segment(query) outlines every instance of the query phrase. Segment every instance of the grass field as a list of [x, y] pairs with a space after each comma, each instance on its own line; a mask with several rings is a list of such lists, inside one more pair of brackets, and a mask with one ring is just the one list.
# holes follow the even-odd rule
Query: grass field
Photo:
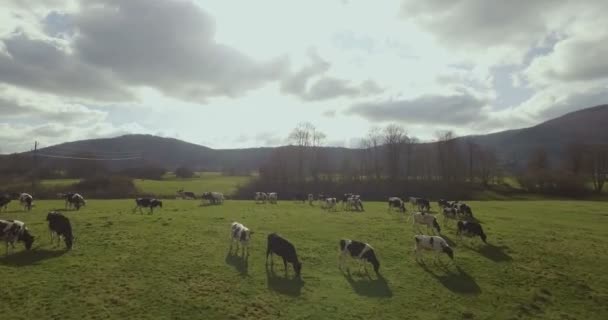
[[[68, 252], [50, 245], [45, 220], [47, 210], [64, 207], [61, 201], [39, 201], [31, 213], [11, 212], [18, 207], [12, 202], [8, 213], [0, 213], [0, 217], [20, 219], [26, 222], [38, 237], [33, 251], [25, 252], [21, 243], [14, 253], [0, 259], [0, 313], [13, 319], [410, 319], [608, 319], [608, 207], [606, 203], [541, 201], [513, 202], [471, 202], [472, 206], [485, 228], [490, 245], [457, 239], [453, 226], [445, 228], [442, 233], [455, 249], [454, 266], [446, 258], [436, 265], [428, 256], [426, 264], [416, 264], [412, 251], [413, 228], [394, 213], [388, 214], [384, 203], [366, 203], [366, 213], [324, 213], [320, 208], [284, 201], [276, 205], [256, 205], [251, 201], [228, 201], [222, 206], [200, 207], [198, 201], [166, 201], [164, 208], [151, 215], [131, 214], [132, 200], [92, 201], [79, 212], [66, 212], [72, 221], [77, 239], [73, 250]], [[366, 241], [374, 246], [381, 262], [380, 278], [370, 270], [371, 278], [359, 273], [353, 264], [350, 275], [337, 269], [337, 242], [341, 237]], [[275, 230], [295, 244], [303, 264], [301, 280], [284, 277], [283, 267], [278, 258], [273, 273], [265, 268], [265, 237]], [[228, 254], [228, 235], [230, 223], [237, 220], [254, 230], [249, 259]]]
[[197, 177], [186, 179], [177, 178], [169, 176], [161, 180], [146, 180], [136, 179], [135, 184], [138, 189], [145, 193], [151, 193], [157, 196], [168, 197], [176, 195], [176, 191], [183, 188], [186, 191], [191, 191], [198, 195], [206, 191], [217, 191], [229, 195], [236, 190], [237, 186], [246, 184], [252, 177], [246, 176], [225, 176], [220, 173], [208, 172], [203, 173], [199, 173]]

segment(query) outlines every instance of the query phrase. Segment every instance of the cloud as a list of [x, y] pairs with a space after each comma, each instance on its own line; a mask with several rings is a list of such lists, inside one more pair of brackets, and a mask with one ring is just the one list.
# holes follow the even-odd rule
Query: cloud
[[255, 61], [236, 49], [219, 43], [214, 39], [215, 29], [215, 21], [204, 11], [191, 1], [136, 0], [130, 1], [106, 0], [98, 0], [85, 3], [80, 11], [72, 17], [79, 34], [74, 38], [74, 47], [80, 59], [102, 70], [109, 70], [122, 81], [133, 86], [148, 86], [156, 88], [167, 95], [190, 101], [205, 101], [208, 97], [219, 96], [235, 97], [281, 77], [286, 66], [285, 58], [277, 58], [263, 62]]
[[530, 65], [523, 73], [527, 81], [533, 86], [540, 86], [551, 85], [557, 82], [592, 81], [597, 80], [608, 80], [608, 46], [604, 45], [608, 40], [608, 32], [605, 30], [598, 30], [598, 32], [588, 35], [568, 38], [559, 42], [554, 46], [553, 51], [544, 56], [534, 59]]
[[23, 33], [17, 33], [0, 40], [0, 44], [4, 46], [5, 52], [0, 52], [0, 83], [10, 84], [22, 87], [65, 96], [87, 98], [105, 101], [126, 100], [133, 99], [132, 94], [121, 86], [120, 82], [113, 78], [110, 73], [90, 66], [80, 61], [65, 45], [58, 41], [38, 39], [33, 39]]
[[439, 95], [428, 95], [409, 100], [393, 100], [377, 102], [355, 104], [347, 110], [347, 114], [354, 114], [365, 118], [373, 122], [398, 122], [436, 124], [459, 125], [466, 125], [486, 117], [483, 108], [486, 102], [470, 95], [462, 95], [441, 96]]
[[[283, 78], [280, 84], [280, 89], [282, 93], [294, 95], [305, 101], [319, 101], [332, 99], [340, 97], [362, 97], [381, 93], [383, 90], [377, 83], [371, 80], [366, 80], [359, 84], [354, 84], [350, 81], [330, 76], [322, 76], [330, 69], [331, 64], [323, 59], [314, 51], [310, 51], [308, 55], [311, 61], [311, 64], [305, 66], [298, 71], [287, 75]], [[312, 84], [308, 84], [314, 76], [318, 78]]]
[[564, 1], [543, 0], [531, 1], [520, 1], [457, 0], [453, 1], [433, 0], [423, 1], [407, 0], [402, 2], [401, 16], [406, 19], [410, 19], [436, 35], [441, 41], [457, 46], [467, 45], [484, 46], [502, 46], [506, 44], [521, 46], [528, 46], [544, 36], [547, 31], [546, 18], [555, 10], [563, 5]]

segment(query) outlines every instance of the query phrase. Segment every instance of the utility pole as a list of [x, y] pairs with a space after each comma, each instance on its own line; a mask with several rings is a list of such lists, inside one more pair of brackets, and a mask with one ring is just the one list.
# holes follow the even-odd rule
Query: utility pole
[[32, 180], [32, 188], [33, 190], [35, 186], [35, 182], [37, 174], [38, 169], [37, 162], [37, 151], [38, 143], [36, 140], [35, 143], [33, 153], [33, 161]]

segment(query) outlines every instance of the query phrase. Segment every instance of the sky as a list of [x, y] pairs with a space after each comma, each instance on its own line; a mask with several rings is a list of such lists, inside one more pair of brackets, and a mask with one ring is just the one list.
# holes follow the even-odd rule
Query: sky
[[43, 146], [83, 139], [111, 137], [126, 134], [150, 134], [176, 138], [214, 148], [235, 148], [285, 145], [290, 131], [300, 123], [309, 122], [327, 135], [326, 145], [355, 147], [370, 128], [396, 124], [403, 126], [409, 135], [424, 141], [433, 140], [437, 131], [452, 130], [458, 135], [481, 134], [530, 126], [572, 111], [608, 102], [608, 24], [605, 19], [608, 0], [422, 0], [310, 0], [306, 1], [270, 0], [246, 1], [222, 0], [128, 0], [0, 0], [0, 154], [30, 150], [36, 140]]

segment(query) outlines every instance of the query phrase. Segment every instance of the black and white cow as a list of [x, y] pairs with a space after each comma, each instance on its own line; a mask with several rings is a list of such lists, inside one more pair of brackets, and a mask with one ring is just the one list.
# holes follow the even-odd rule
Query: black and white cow
[[70, 220], [62, 214], [58, 212], [53, 211], [48, 213], [46, 219], [48, 223], [49, 230], [51, 234], [51, 243], [54, 243], [54, 237], [57, 236], [57, 246], [62, 237], [64, 241], [67, 249], [69, 250], [73, 247], [74, 238], [71, 225]]
[[239, 245], [240, 244], [242, 251], [243, 255], [247, 249], [247, 255], [249, 255], [249, 245], [251, 237], [253, 232], [242, 224], [234, 221], [231, 225], [230, 240], [230, 251], [232, 251], [232, 246], [235, 241], [236, 243], [236, 250], [238, 253]]
[[254, 198], [255, 202], [259, 204], [260, 203], [266, 203], [267, 199], [268, 199], [268, 195], [264, 192], [256, 192], [254, 196]]
[[402, 212], [406, 212], [406, 209], [404, 201], [401, 198], [397, 197], [389, 197], [388, 200], [388, 210], [397, 209], [401, 211]]
[[75, 193], [73, 192], [67, 192], [65, 193], [61, 193], [57, 194], [58, 198], [64, 199], [65, 201], [65, 209], [69, 209], [71, 206], [70, 198], [71, 199]]
[[488, 243], [486, 241], [487, 237], [483, 230], [482, 226], [478, 222], [462, 221], [458, 221], [457, 228], [457, 235], [461, 236], [463, 235], [469, 237], [475, 237], [479, 236], [484, 243]]
[[419, 225], [426, 225], [428, 230], [429, 229], [430, 229], [439, 233], [441, 232], [441, 229], [434, 215], [421, 212], [420, 212], [412, 214], [413, 220], [413, 227], [415, 231], [418, 224]]
[[342, 208], [344, 209], [348, 202], [354, 195], [353, 193], [345, 193], [342, 198], [341, 200]]
[[449, 220], [455, 220], [459, 217], [458, 216], [456, 208], [448, 206], [444, 207], [443, 207], [442, 213], [443, 217], [443, 224], [445, 225], [447, 224]]
[[69, 201], [69, 206], [73, 207], [77, 210], [79, 210], [81, 207], [86, 205], [86, 202], [83, 196], [77, 193], [73, 193], [71, 197], [67, 198], [68, 203]]
[[158, 207], [162, 208], [163, 204], [162, 201], [154, 198], [137, 198], [135, 199], [136, 205], [132, 211], [135, 212], [138, 208], [141, 214], [142, 212], [143, 214], [142, 208], [148, 208], [150, 209], [149, 214], [153, 213], [154, 207]]
[[26, 250], [30, 250], [35, 239], [35, 238], [29, 231], [29, 230], [22, 221], [16, 220], [0, 220], [0, 240], [5, 241], [6, 245], [6, 255], [8, 255], [8, 249], [9, 243], [14, 250], [15, 246], [15, 242], [22, 241], [25, 245]]
[[428, 199], [420, 198], [416, 198], [416, 204], [418, 208], [419, 211], [424, 211], [429, 212], [430, 210], [430, 202]]
[[464, 217], [467, 218], [473, 218], [473, 215], [471, 207], [465, 203], [458, 203], [456, 206], [459, 214]]
[[32, 209], [33, 203], [33, 198], [30, 194], [26, 193], [21, 193], [19, 196], [20, 205], [24, 208], [24, 211], [29, 211]]
[[414, 248], [416, 256], [416, 260], [418, 260], [422, 251], [433, 251], [435, 254], [436, 260], [442, 252], [448, 255], [452, 259], [454, 258], [454, 254], [453, 250], [444, 239], [438, 236], [418, 235], [413, 236], [415, 240], [415, 244]]
[[311, 194], [308, 194], [308, 201], [310, 206], [312, 206], [314, 201], [314, 196], [311, 192]]
[[339, 266], [341, 270], [344, 264], [344, 259], [348, 256], [360, 262], [366, 262], [371, 263], [373, 267], [375, 272], [378, 273], [379, 272], [380, 264], [375, 253], [374, 248], [370, 245], [366, 243], [353, 240], [343, 239], [339, 241]]
[[196, 199], [196, 194], [195, 196], [194, 192], [186, 191], [183, 190], [183, 188], [177, 191], [178, 196], [179, 196], [183, 199]]
[[295, 247], [287, 240], [275, 233], [268, 234], [267, 241], [266, 264], [268, 264], [268, 257], [270, 254], [271, 260], [271, 265], [273, 265], [273, 253], [283, 258], [285, 272], [287, 272], [287, 263], [291, 263], [294, 269], [295, 275], [299, 277], [301, 273], [302, 263], [299, 261]]
[[275, 192], [271, 192], [269, 193], [268, 194], [268, 199], [269, 203], [273, 204], [277, 204], [278, 198], [278, 194]]
[[326, 198], [323, 204], [322, 203], [322, 208], [327, 210], [329, 211], [331, 210], [336, 211], [337, 209], [337, 199], [335, 198]]
[[8, 204], [12, 201], [12, 197], [8, 194], [4, 194], [0, 195], [0, 211], [9, 209], [8, 208]]

